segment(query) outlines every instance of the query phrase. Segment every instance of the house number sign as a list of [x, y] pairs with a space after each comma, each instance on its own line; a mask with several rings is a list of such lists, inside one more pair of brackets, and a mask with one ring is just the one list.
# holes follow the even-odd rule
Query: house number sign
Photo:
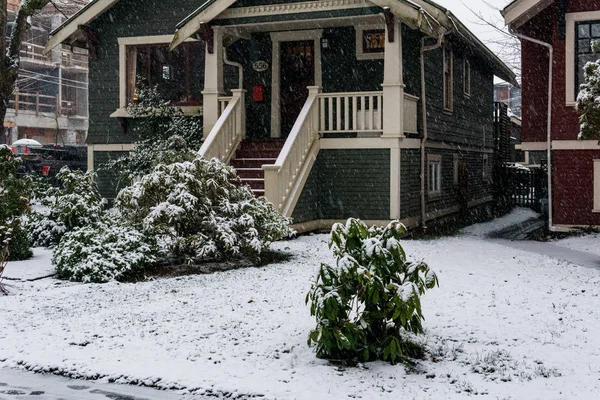
[[265, 61], [260, 60], [255, 62], [254, 62], [252, 66], [255, 71], [258, 72], [263, 72], [269, 69], [269, 64]]

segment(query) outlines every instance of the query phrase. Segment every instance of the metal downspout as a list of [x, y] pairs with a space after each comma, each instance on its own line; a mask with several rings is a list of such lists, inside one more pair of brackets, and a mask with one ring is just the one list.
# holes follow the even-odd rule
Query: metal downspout
[[238, 89], [243, 89], [243, 66], [241, 63], [235, 62], [229, 60], [227, 54], [227, 47], [223, 47], [223, 60], [225, 64], [232, 66], [237, 67], [239, 71], [239, 78]]
[[547, 147], [548, 169], [548, 225], [550, 231], [555, 231], [556, 229], [553, 225], [553, 207], [552, 184], [552, 143], [551, 139], [552, 119], [552, 105], [553, 95], [552, 91], [553, 79], [553, 46], [549, 43], [544, 42], [515, 32], [511, 28], [511, 33], [515, 35], [516, 37], [547, 48], [549, 52], [549, 69], [548, 92], [547, 128]]
[[440, 34], [438, 37], [436, 44], [429, 46], [425, 46], [426, 36], [421, 39], [421, 100], [422, 112], [422, 123], [423, 137], [421, 143], [421, 226], [426, 229], [426, 214], [425, 191], [425, 182], [426, 178], [425, 173], [425, 147], [428, 137], [427, 112], [426, 82], [425, 79], [425, 52], [437, 49], [441, 46], [444, 35]]

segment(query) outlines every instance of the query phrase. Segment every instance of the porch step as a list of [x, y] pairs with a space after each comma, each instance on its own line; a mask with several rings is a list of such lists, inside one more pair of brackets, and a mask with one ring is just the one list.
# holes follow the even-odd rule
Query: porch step
[[276, 158], [236, 158], [231, 160], [231, 164], [236, 170], [241, 169], [262, 169], [262, 165], [270, 164], [274, 164], [276, 162]]
[[277, 140], [243, 141], [237, 149], [234, 157], [231, 161], [231, 165], [235, 168], [243, 184], [248, 185], [256, 196], [264, 196], [265, 192], [265, 186], [263, 165], [270, 165], [275, 163], [285, 142], [284, 140], [278, 139]]

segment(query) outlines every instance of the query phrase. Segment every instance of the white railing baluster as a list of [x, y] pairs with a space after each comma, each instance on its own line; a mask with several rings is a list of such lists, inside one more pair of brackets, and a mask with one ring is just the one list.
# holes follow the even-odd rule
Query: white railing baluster
[[219, 98], [219, 107], [220, 115], [215, 125], [203, 143], [199, 151], [200, 155], [207, 159], [215, 158], [228, 164], [239, 144], [245, 138], [245, 110], [244, 97], [245, 90], [237, 89], [233, 89], [231, 98]]
[[353, 117], [353, 121], [352, 130], [357, 131], [358, 129], [357, 121], [358, 109], [357, 105], [358, 103], [358, 97], [356, 96], [352, 96]]

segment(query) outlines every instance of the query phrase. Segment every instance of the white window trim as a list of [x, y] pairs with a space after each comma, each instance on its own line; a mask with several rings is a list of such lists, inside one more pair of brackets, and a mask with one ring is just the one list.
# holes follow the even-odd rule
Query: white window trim
[[470, 60], [465, 56], [463, 60], [463, 90], [464, 94], [467, 98], [471, 96], [471, 68], [472, 66]]
[[460, 160], [460, 156], [458, 153], [454, 153], [453, 156], [453, 185], [458, 186], [459, 182], [459, 178]]
[[[443, 65], [442, 69], [443, 79], [443, 110], [446, 112], [451, 113], [453, 112], [454, 98], [453, 100], [454, 86], [454, 72], [453, 70], [454, 56], [452, 48], [449, 44], [444, 44], [443, 49], [442, 59]], [[448, 95], [446, 88], [447, 88], [446, 81], [445, 63], [445, 59], [447, 48], [451, 49], [450, 50], [450, 61], [449, 59], [450, 67], [450, 92]], [[449, 95], [450, 105], [449, 109], [446, 105], [446, 99]]]
[[[434, 200], [438, 199], [441, 195], [442, 189], [442, 156], [437, 154], [429, 154], [427, 157], [427, 171], [428, 169], [427, 178], [428, 192], [430, 200]], [[433, 191], [430, 185], [431, 183], [431, 166], [434, 162], [439, 165], [439, 173], [437, 177], [437, 183], [438, 189]]]
[[593, 210], [594, 213], [600, 213], [600, 159], [595, 159], [594, 162], [594, 196], [593, 203], [594, 201]]
[[485, 154], [483, 155], [482, 164], [482, 176], [483, 182], [487, 182], [488, 181], [489, 163], [489, 158], [487, 154]]
[[373, 30], [379, 30], [383, 29], [387, 37], [385, 25], [381, 24], [370, 24], [368, 25], [359, 25], [355, 27], [355, 34], [356, 56], [356, 60], [367, 60], [384, 59], [384, 52], [378, 53], [363, 53], [363, 35], [364, 31]]
[[[132, 117], [127, 113], [127, 75], [126, 50], [127, 46], [140, 45], [165, 44], [168, 45], [172, 42], [174, 35], [156, 35], [152, 36], [122, 37], [118, 38], [119, 52], [119, 108], [109, 117], [122, 118]], [[185, 115], [197, 115], [202, 111], [203, 107], [201, 106], [185, 106], [183, 107], [179, 107]], [[186, 40], [186, 42], [198, 41], [191, 38]]]
[[566, 13], [566, 17], [566, 58], [565, 70], [566, 72], [566, 106], [576, 106], [575, 87], [575, 67], [575, 26], [577, 22], [587, 21], [600, 20], [600, 11], [593, 11], [589, 12]]

